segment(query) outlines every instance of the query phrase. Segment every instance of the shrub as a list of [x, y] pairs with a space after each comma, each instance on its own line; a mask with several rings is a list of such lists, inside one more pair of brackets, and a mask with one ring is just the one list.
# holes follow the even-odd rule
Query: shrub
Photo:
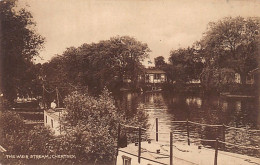
[[65, 126], [65, 133], [60, 138], [59, 142], [60, 148], [59, 152], [63, 152], [67, 154], [76, 154], [77, 159], [77, 163], [90, 162], [98, 162], [111, 161], [114, 159], [117, 136], [118, 123], [131, 125], [145, 127], [147, 126], [147, 116], [139, 110], [137, 115], [130, 119], [125, 116], [123, 112], [119, 112], [115, 105], [115, 102], [110, 93], [106, 88], [102, 93], [99, 97], [95, 97], [76, 91], [68, 95], [64, 101], [65, 102], [66, 110], [65, 114], [62, 118], [61, 124]]

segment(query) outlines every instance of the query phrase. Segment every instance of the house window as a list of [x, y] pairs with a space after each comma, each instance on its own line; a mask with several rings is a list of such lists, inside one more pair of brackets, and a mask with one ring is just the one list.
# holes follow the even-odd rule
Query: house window
[[53, 120], [51, 118], [51, 126], [53, 129]]
[[149, 82], [150, 78], [149, 74], [146, 74], [145, 77], [145, 82]]
[[161, 74], [155, 74], [154, 76], [156, 76], [153, 78], [158, 80], [161, 79]]
[[241, 77], [239, 73], [235, 73], [235, 82], [237, 83], [241, 83]]
[[46, 124], [47, 122], [47, 114], [45, 118], [46, 118]]
[[123, 165], [131, 165], [131, 158], [130, 158], [126, 156], [122, 156], [123, 161]]
[[165, 75], [163, 73], [161, 76], [161, 79], [165, 80], [163, 79], [165, 79]]

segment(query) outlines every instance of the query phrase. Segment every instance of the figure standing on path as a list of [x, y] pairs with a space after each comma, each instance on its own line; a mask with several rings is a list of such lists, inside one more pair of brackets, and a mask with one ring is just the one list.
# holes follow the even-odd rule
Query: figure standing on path
[[51, 109], [55, 109], [57, 105], [56, 105], [55, 101], [56, 102], [55, 98], [52, 103], [51, 101]]

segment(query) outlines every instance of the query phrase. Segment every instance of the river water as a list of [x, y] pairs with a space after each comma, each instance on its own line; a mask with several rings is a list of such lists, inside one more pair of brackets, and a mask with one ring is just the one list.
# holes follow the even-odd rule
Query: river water
[[[184, 121], [188, 120], [197, 123], [213, 125], [221, 125], [218, 127], [212, 127], [190, 123], [189, 125], [190, 142], [197, 145], [202, 145], [205, 147], [213, 148], [215, 144], [212, 142], [206, 142], [197, 139], [215, 140], [217, 137], [221, 141], [227, 142], [231, 144], [242, 145], [242, 148], [227, 144], [225, 146], [221, 143], [220, 148], [222, 150], [260, 157], [260, 150], [247, 148], [250, 147], [260, 147], [260, 98], [228, 98], [217, 96], [184, 95], [176, 94], [168, 94], [160, 92], [134, 93], [128, 92], [124, 92], [116, 96], [116, 100], [121, 109], [125, 110], [128, 116], [135, 116], [138, 109], [148, 114], [148, 122], [150, 126], [146, 132], [149, 139], [155, 139], [156, 135], [155, 130], [155, 122], [158, 117], [159, 142], [169, 143], [169, 136], [170, 132], [173, 132], [173, 141], [187, 144], [187, 123], [176, 123], [173, 121]], [[27, 120], [42, 120], [42, 114], [35, 114], [19, 113]], [[222, 124], [226, 125], [224, 130]]]
[[[260, 147], [260, 131], [256, 131], [260, 129], [260, 117], [259, 98], [228, 98], [217, 96], [204, 96], [204, 97], [197, 95], [176, 95], [159, 92], [150, 92], [139, 94], [127, 92], [122, 94], [120, 101], [121, 107], [125, 109], [128, 115], [134, 115], [136, 109], [140, 109], [144, 111], [148, 114], [148, 122], [150, 125], [147, 133], [150, 139], [155, 139], [155, 121], [158, 117], [159, 136], [159, 140], [163, 141], [167, 143], [169, 140], [169, 133], [171, 132], [175, 133], [173, 137], [175, 142], [187, 143], [187, 123], [176, 123], [172, 121], [184, 121], [188, 120], [196, 123], [194, 124], [189, 123], [189, 133], [191, 138], [190, 141], [198, 145], [202, 145], [205, 147], [214, 147], [214, 142], [204, 142], [197, 139], [203, 139], [214, 140], [217, 138], [222, 141], [230, 143], [225, 145], [221, 144], [221, 149], [227, 151], [245, 154], [260, 157], [260, 150], [247, 148], [245, 147]], [[217, 127], [213, 127], [196, 124], [197, 123], [215, 125], [226, 125], [226, 127], [221, 126]], [[231, 145], [232, 144], [241, 145], [245, 148]]]

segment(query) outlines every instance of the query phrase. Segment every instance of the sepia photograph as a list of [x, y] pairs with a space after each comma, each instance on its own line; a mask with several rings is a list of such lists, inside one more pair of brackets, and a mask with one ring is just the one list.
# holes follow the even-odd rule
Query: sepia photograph
[[0, 165], [260, 165], [260, 4], [260, 0], [0, 0]]

